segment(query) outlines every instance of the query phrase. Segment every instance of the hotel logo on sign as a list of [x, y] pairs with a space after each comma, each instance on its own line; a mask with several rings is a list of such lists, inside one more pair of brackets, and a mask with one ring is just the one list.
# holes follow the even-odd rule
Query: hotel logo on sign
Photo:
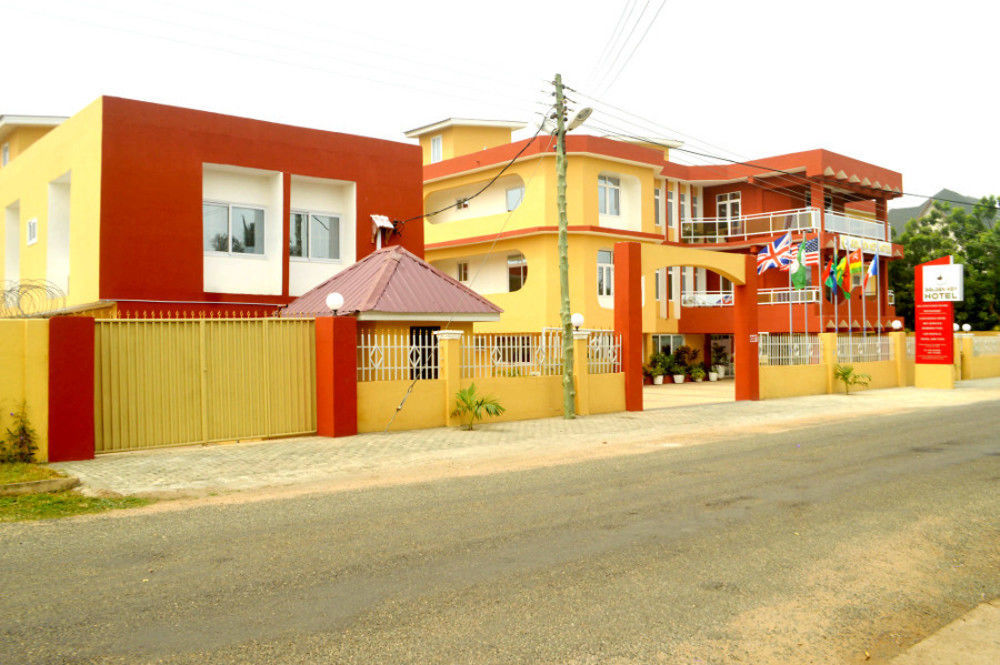
[[923, 266], [923, 284], [922, 293], [924, 302], [956, 302], [964, 300], [964, 266], [960, 264], [947, 264], [943, 265], [929, 265]]

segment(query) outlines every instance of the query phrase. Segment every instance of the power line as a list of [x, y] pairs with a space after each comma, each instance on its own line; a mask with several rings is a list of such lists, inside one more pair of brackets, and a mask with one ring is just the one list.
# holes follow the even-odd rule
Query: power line
[[588, 80], [593, 80], [595, 75], [600, 69], [606, 56], [609, 55], [612, 46], [616, 40], [621, 27], [627, 13], [630, 13], [630, 9], [636, 0], [628, 0], [623, 5], [619, 14], [619, 17], [611, 34], [600, 54], [594, 63], [588, 76]]
[[[645, 0], [643, 7], [629, 31], [627, 36], [623, 39], [613, 57], [609, 66], [603, 75], [598, 80], [598, 85], [606, 79], [609, 73], [614, 69], [617, 64], [621, 54], [631, 38], [639, 24], [649, 5], [650, 0]], [[628, 17], [631, 18], [631, 11]]]
[[651, 20], [647, 23], [646, 28], [638, 40], [635, 44], [627, 57], [609, 82], [603, 88], [602, 94], [606, 93], [612, 87], [631, 60], [655, 23], [659, 15], [666, 4], [666, 0], [662, 0]]

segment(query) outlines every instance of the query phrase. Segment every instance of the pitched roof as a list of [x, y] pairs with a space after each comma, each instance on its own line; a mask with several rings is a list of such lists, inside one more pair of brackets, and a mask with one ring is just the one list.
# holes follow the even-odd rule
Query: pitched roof
[[919, 205], [911, 207], [888, 209], [888, 221], [895, 234], [898, 235], [904, 232], [906, 223], [911, 219], [924, 217], [929, 211], [935, 199], [956, 202], [947, 204], [953, 207], [963, 208], [970, 213], [979, 199], [966, 196], [945, 188], [936, 193], [933, 197], [928, 199]]
[[400, 246], [393, 246], [378, 250], [332, 277], [297, 299], [281, 310], [282, 316], [323, 316], [332, 314], [326, 304], [326, 298], [331, 293], [338, 292], [344, 297], [344, 305], [338, 310], [338, 314], [360, 313], [363, 318], [378, 319], [380, 314], [390, 318], [398, 318], [404, 314], [424, 315], [439, 314], [444, 318], [449, 315], [464, 315], [463, 320], [495, 320], [503, 310], [464, 285], [440, 271]]

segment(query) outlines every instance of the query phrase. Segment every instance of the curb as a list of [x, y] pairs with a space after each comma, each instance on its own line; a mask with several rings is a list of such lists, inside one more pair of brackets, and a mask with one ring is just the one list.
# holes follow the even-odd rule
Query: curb
[[71, 489], [79, 484], [79, 478], [72, 477], [62, 477], [17, 483], [12, 483], [0, 486], [0, 496], [9, 496], [39, 493], [57, 492]]

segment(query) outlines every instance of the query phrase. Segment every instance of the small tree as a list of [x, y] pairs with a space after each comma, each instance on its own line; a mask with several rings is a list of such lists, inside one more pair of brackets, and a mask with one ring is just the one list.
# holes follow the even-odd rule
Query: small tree
[[27, 404], [23, 402], [16, 411], [10, 413], [12, 420], [11, 426], [6, 429], [6, 435], [0, 453], [0, 461], [12, 463], [32, 463], [34, 453], [37, 449], [37, 434], [31, 426], [27, 413]]
[[477, 395], [474, 383], [467, 388], [458, 390], [456, 394], [456, 406], [452, 413], [453, 416], [462, 417], [467, 421], [461, 426], [467, 430], [473, 430], [475, 421], [481, 420], [485, 415], [495, 417], [503, 414], [505, 410], [495, 398]]
[[836, 364], [834, 370], [834, 374], [835, 378], [844, 384], [845, 394], [849, 394], [851, 386], [856, 385], [867, 386], [872, 378], [867, 374], [856, 372], [852, 365], [844, 365]]

